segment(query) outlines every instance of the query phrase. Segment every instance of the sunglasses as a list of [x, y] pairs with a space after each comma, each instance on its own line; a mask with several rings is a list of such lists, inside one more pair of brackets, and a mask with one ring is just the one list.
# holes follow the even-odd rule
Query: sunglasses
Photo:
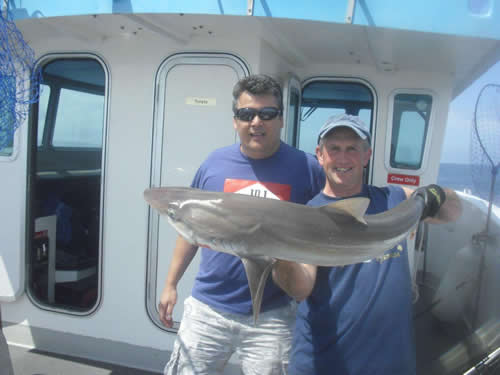
[[252, 121], [257, 114], [261, 120], [271, 120], [282, 114], [282, 112], [280, 109], [273, 107], [265, 107], [260, 109], [250, 108], [239, 108], [235, 113], [235, 118], [244, 121]]

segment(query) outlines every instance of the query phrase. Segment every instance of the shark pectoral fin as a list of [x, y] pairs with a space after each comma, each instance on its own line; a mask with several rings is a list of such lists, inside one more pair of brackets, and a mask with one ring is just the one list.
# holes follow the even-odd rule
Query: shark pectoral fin
[[330, 210], [334, 208], [335, 213], [342, 212], [347, 215], [352, 217], [361, 223], [367, 225], [364, 216], [369, 205], [370, 201], [368, 198], [360, 197], [344, 199], [343, 200], [337, 201], [325, 206], [318, 208], [323, 211], [328, 215], [330, 214]]
[[275, 259], [264, 257], [260, 258], [241, 258], [246, 272], [247, 277], [252, 300], [252, 304], [254, 323], [256, 323], [260, 310], [264, 291], [267, 279], [275, 262]]

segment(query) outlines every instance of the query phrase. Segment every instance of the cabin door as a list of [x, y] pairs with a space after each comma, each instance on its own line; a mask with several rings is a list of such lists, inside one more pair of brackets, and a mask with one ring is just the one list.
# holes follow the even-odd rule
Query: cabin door
[[[190, 186], [197, 169], [210, 152], [217, 148], [234, 143], [237, 139], [232, 122], [232, 90], [235, 83], [241, 78], [248, 75], [248, 70], [242, 61], [231, 55], [217, 54], [177, 54], [166, 60], [157, 73], [153, 141], [151, 186]], [[171, 260], [177, 234], [164, 217], [160, 219], [156, 212], [150, 210], [149, 220], [148, 295], [148, 311], [152, 319], [160, 326], [157, 307]], [[188, 268], [178, 285], [178, 301], [173, 315], [177, 328], [182, 316], [184, 299], [190, 295], [199, 264], [198, 254]]]

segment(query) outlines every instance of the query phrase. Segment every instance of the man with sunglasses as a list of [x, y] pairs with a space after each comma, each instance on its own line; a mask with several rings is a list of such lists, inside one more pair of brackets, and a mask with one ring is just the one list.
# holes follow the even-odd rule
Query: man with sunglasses
[[[287, 364], [295, 319], [295, 304], [270, 278], [265, 288], [260, 315], [256, 324], [253, 319], [250, 293], [244, 268], [240, 259], [231, 255], [203, 248], [200, 266], [191, 295], [184, 303], [184, 313], [171, 357], [165, 368], [165, 374], [221, 374], [227, 362], [234, 352], [239, 357], [243, 374], [282, 374]], [[281, 199], [304, 204], [318, 192], [324, 184], [324, 175], [315, 158], [280, 141], [280, 133], [283, 126], [283, 105], [280, 85], [273, 78], [263, 75], [255, 75], [241, 79], [233, 88], [233, 125], [240, 139], [238, 143], [216, 150], [208, 156], [195, 175], [192, 186], [200, 189], [245, 194], [274, 199]], [[198, 249], [179, 236], [177, 240], [159, 307], [160, 318], [165, 326], [172, 327], [172, 311], [177, 299], [176, 285]]]

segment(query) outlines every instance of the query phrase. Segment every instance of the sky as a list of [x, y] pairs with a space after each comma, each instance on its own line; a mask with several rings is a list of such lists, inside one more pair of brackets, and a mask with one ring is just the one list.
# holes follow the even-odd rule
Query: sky
[[444, 163], [471, 164], [470, 147], [472, 125], [475, 105], [479, 94], [484, 85], [491, 83], [500, 84], [500, 60], [497, 63], [479, 78], [461, 94], [454, 99], [450, 105], [444, 144], [443, 146], [441, 162]]

